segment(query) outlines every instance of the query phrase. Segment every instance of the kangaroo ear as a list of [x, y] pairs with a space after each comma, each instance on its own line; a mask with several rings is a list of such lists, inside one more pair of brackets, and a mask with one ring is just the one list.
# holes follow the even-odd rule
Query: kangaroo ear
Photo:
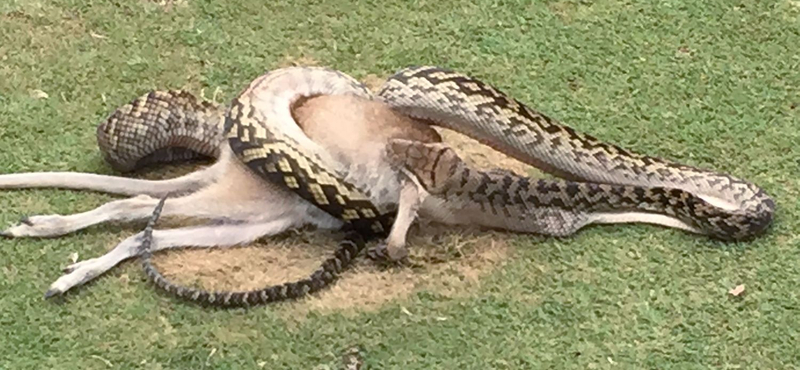
[[387, 152], [391, 164], [400, 168], [404, 168], [414, 175], [427, 192], [433, 194], [442, 192], [446, 183], [463, 163], [453, 149], [442, 143], [426, 143], [401, 139], [390, 139]]

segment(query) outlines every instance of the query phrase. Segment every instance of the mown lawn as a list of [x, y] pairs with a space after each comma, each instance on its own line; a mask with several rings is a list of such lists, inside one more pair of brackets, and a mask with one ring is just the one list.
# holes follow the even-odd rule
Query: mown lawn
[[[94, 127], [116, 107], [150, 89], [182, 88], [224, 101], [231, 98], [253, 78], [290, 60], [312, 60], [358, 77], [385, 76], [406, 65], [437, 64], [475, 75], [581, 130], [632, 149], [742, 176], [766, 188], [780, 206], [773, 227], [766, 236], [747, 243], [726, 244], [674, 230], [636, 225], [589, 228], [566, 240], [513, 236], [514, 258], [482, 280], [478, 291], [456, 297], [423, 290], [369, 312], [302, 313], [308, 317], [287, 319], [304, 301], [245, 310], [209, 310], [155, 293], [133, 263], [126, 263], [62, 300], [42, 301], [42, 295], [74, 250], [86, 259], [102, 253], [141, 225], [103, 225], [55, 240], [1, 240], [0, 369], [201, 369], [311, 369], [338, 368], [340, 355], [353, 345], [360, 346], [369, 369], [509, 369], [532, 368], [784, 369], [800, 367], [800, 132], [800, 2], [795, 0], [629, 1], [408, 1], [190, 1], [164, 6], [149, 1], [7, 0], [0, 3], [0, 173], [49, 170], [70, 170], [112, 173], [96, 151]], [[27, 214], [72, 213], [100, 205], [111, 196], [54, 190], [0, 191], [0, 226], [8, 225]], [[727, 290], [745, 283], [745, 293], [733, 297]]]

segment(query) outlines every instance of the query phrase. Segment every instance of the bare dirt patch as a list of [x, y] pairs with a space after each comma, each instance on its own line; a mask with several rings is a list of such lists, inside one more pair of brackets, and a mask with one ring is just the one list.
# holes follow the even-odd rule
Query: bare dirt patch
[[[506, 261], [511, 251], [504, 239], [491, 233], [470, 235], [470, 230], [447, 231], [432, 225], [425, 225], [410, 241], [410, 267], [383, 269], [364, 258], [359, 258], [355, 265], [328, 289], [300, 301], [291, 311], [294, 317], [298, 311], [337, 312], [367, 311], [376, 309], [389, 302], [404, 299], [414, 292], [422, 289], [453, 297], [465, 294], [480, 286], [480, 279]], [[164, 253], [155, 258], [157, 264], [168, 277], [184, 284], [216, 290], [248, 290], [305, 278], [334, 250], [336, 242], [334, 238], [321, 232], [304, 231], [297, 235], [280, 238], [269, 238], [250, 246], [230, 249], [187, 250]]]
[[381, 77], [377, 75], [373, 74], [369, 74], [363, 77], [361, 82], [371, 90], [375, 93], [379, 89], [386, 79], [385, 77]]
[[539, 170], [531, 166], [517, 160], [509, 157], [502, 153], [488, 147], [475, 140], [456, 132], [444, 129], [438, 129], [445, 143], [451, 146], [467, 163], [476, 168], [485, 169], [502, 168], [510, 170], [520, 175], [527, 176], [534, 174], [540, 174]]
[[[292, 308], [293, 317], [298, 317], [298, 311], [336, 312], [345, 313], [374, 310], [389, 302], [404, 300], [415, 292], [425, 290], [452, 297], [473, 294], [479, 286], [482, 278], [502, 265], [514, 253], [508, 242], [509, 234], [477, 231], [473, 229], [447, 227], [423, 222], [413, 229], [409, 237], [410, 267], [383, 269], [362, 258], [336, 282], [329, 288], [301, 301]], [[330, 234], [320, 231], [300, 231], [273, 238], [268, 238], [246, 247], [223, 249], [173, 251], [160, 254], [154, 260], [167, 276], [183, 284], [218, 290], [248, 290], [305, 278], [335, 249], [336, 241]], [[464, 159], [476, 167], [484, 169], [502, 167], [524, 175], [530, 174], [535, 169], [450, 130], [440, 130], [445, 141], [455, 148]], [[371, 75], [364, 78], [366, 84], [373, 89], [377, 88], [385, 79]], [[287, 58], [286, 65], [315, 65], [313, 60]], [[167, 173], [177, 174], [174, 168]], [[159, 171], [157, 178], [166, 173]]]

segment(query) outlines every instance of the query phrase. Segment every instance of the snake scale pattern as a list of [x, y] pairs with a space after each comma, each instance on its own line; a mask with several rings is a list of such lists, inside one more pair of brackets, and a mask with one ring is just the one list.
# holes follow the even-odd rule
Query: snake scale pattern
[[382, 100], [396, 110], [423, 121], [460, 132], [510, 156], [568, 180], [535, 180], [501, 171], [477, 171], [468, 167], [447, 146], [398, 141], [389, 146], [398, 163], [415, 175], [430, 194], [459, 207], [485, 221], [495, 219], [506, 228], [552, 235], [569, 235], [590, 221], [595, 213], [633, 211], [670, 215], [691, 226], [694, 231], [725, 240], [743, 240], [763, 233], [772, 221], [776, 204], [761, 188], [741, 179], [632, 152], [577, 132], [476, 79], [438, 67], [409, 67], [390, 77], [374, 98], [362, 84], [340, 72], [316, 67], [294, 67], [274, 71], [257, 78], [227, 107], [198, 102], [192, 95], [180, 91], [152, 92], [117, 110], [98, 127], [98, 143], [107, 161], [117, 170], [128, 171], [149, 163], [202, 156], [215, 157], [221, 145], [228, 144], [240, 161], [264, 179], [285, 187], [346, 223], [347, 235], [331, 258], [306, 279], [247, 292], [211, 292], [172, 284], [151, 264], [148, 247], [163, 200], [148, 224], [143, 243], [142, 261], [146, 272], [156, 286], [180, 297], [206, 304], [225, 306], [246, 306], [299, 297], [329, 285], [365, 246], [365, 240], [387, 235], [395, 211], [372, 204], [363, 189], [344, 180], [341, 171], [319, 146], [306, 137], [291, 117], [291, 106], [300, 98], [323, 94], [346, 94]]
[[[402, 71], [389, 79], [378, 94], [393, 107], [409, 115], [432, 121], [437, 125], [461, 132], [521, 161], [562, 177], [583, 183], [541, 180], [531, 184], [524, 178], [473, 171], [462, 165], [458, 186], [451, 185], [439, 190], [440, 194], [448, 193], [454, 201], [458, 192], [469, 195], [473, 204], [502, 203], [501, 210], [508, 204], [530, 208], [544, 207], [586, 213], [604, 210], [638, 210], [675, 216], [695, 226], [702, 233], [723, 240], [747, 239], [764, 231], [772, 221], [776, 203], [760, 188], [749, 182], [727, 175], [632, 152], [578, 132], [532, 109], [491, 86], [464, 75], [434, 67], [422, 67]], [[555, 235], [568, 235], [578, 228], [571, 227], [565, 232], [546, 232]], [[475, 188], [465, 188], [470, 183]]]

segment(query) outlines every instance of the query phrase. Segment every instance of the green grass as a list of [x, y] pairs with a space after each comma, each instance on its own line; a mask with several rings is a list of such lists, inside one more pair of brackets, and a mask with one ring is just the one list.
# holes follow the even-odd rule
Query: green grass
[[[375, 312], [349, 315], [315, 314], [294, 323], [284, 319], [298, 303], [229, 311], [199, 308], [155, 293], [134, 264], [124, 264], [60, 302], [43, 302], [42, 295], [72, 250], [85, 258], [98, 255], [137, 228], [108, 224], [52, 240], [2, 240], [0, 279], [0, 369], [52, 368], [57, 369], [162, 369], [237, 368], [300, 369], [337, 367], [339, 355], [351, 345], [361, 345], [371, 369], [507, 369], [534, 368], [783, 369], [800, 367], [800, 200], [800, 4], [796, 1], [542, 1], [403, 1], [300, 0], [287, 2], [191, 0], [168, 11], [147, 1], [11, 0], [0, 4], [0, 173], [48, 170], [71, 170], [112, 173], [97, 154], [94, 126], [116, 107], [152, 88], [187, 88], [195, 92], [221, 90], [220, 100], [230, 99], [253, 78], [290, 58], [309, 58], [361, 78], [369, 74], [384, 76], [406, 65], [437, 64], [475, 75], [581, 130], [638, 151], [735, 174], [761, 184], [778, 202], [777, 218], [768, 234], [749, 243], [724, 244], [674, 230], [638, 225], [589, 228], [566, 240], [514, 237], [515, 259], [486, 279], [478, 293], [455, 299], [422, 291], [401, 304], [415, 315], [400, 314], [400, 301]], [[10, 224], [24, 214], [71, 213], [102, 204], [109, 196], [53, 190], [0, 192], [0, 225]], [[736, 298], [726, 292], [737, 284], [746, 284], [746, 293]], [[38, 88], [50, 97], [41, 100], [31, 96]]]

